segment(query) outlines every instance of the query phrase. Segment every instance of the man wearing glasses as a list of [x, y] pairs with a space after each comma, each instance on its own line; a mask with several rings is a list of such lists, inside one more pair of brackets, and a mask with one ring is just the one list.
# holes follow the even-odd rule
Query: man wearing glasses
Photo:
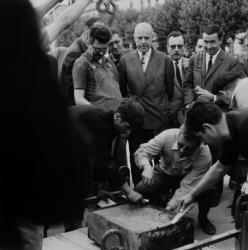
[[169, 119], [171, 128], [172, 127], [180, 127], [183, 121], [184, 115], [184, 105], [183, 86], [183, 82], [184, 82], [186, 78], [186, 74], [188, 67], [189, 59], [185, 57], [184, 58], [185, 48], [185, 44], [183, 36], [181, 32], [177, 31], [173, 31], [168, 35], [167, 40], [167, 47], [168, 53], [173, 62], [175, 75], [174, 73], [174, 95], [171, 103], [170, 104], [171, 109], [170, 110], [170, 119]]
[[118, 79], [118, 73], [115, 66], [113, 62], [105, 56], [108, 48], [109, 42], [112, 36], [111, 32], [108, 27], [103, 24], [97, 24], [90, 29], [89, 40], [89, 45], [85, 53], [82, 54], [75, 62], [73, 68], [73, 72], [74, 96], [76, 105], [89, 105], [93, 104], [101, 107], [107, 110], [111, 110], [115, 108], [120, 102], [122, 98], [119, 87]]
[[[177, 212], [180, 206], [180, 199], [190, 192], [202, 178], [211, 166], [211, 154], [207, 145], [201, 144], [199, 139], [182, 126], [180, 129], [168, 129], [159, 134], [148, 142], [140, 145], [134, 156], [136, 165], [142, 170], [142, 179], [134, 189], [152, 202], [163, 206], [166, 205], [166, 210], [174, 212]], [[211, 206], [211, 195], [212, 191], [208, 190], [199, 197], [198, 198], [199, 214], [198, 216], [199, 224], [204, 232], [208, 234], [215, 234], [216, 230], [214, 226], [209, 220], [207, 216]], [[160, 157], [159, 161], [156, 165], [150, 163], [159, 155]], [[167, 194], [168, 197], [165, 202], [161, 197], [161, 194]]]

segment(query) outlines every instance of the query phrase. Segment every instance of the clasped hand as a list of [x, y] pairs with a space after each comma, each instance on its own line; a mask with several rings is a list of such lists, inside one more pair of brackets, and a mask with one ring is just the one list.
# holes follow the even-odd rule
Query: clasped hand
[[214, 99], [214, 95], [210, 92], [208, 90], [204, 89], [197, 85], [194, 89], [194, 91], [197, 96], [199, 101], [205, 101], [212, 102]]

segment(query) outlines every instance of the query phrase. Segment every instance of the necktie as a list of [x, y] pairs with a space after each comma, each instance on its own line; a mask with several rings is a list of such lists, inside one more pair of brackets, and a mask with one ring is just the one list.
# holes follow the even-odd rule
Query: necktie
[[181, 75], [178, 64], [178, 61], [175, 62], [176, 73], [176, 77], [180, 85], [182, 86], [182, 82]]
[[145, 53], [142, 53], [141, 58], [140, 60], [143, 71], [145, 71]]
[[212, 55], [211, 55], [208, 62], [208, 67], [207, 72], [209, 72], [209, 71], [212, 66]]

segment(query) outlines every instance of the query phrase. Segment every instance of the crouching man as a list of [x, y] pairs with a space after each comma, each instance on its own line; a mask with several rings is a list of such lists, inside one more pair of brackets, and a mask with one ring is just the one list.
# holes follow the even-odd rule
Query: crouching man
[[[94, 183], [91, 188], [91, 195], [97, 195], [100, 191], [121, 189], [124, 193], [130, 202], [144, 202], [141, 195], [131, 188], [119, 168], [122, 166], [126, 166], [125, 140], [133, 129], [138, 129], [143, 126], [144, 118], [144, 108], [137, 102], [127, 98], [123, 98], [120, 104], [115, 111], [106, 111], [93, 105], [84, 105], [72, 106], [68, 109], [73, 120], [78, 127], [82, 134], [87, 133], [91, 142], [91, 149], [93, 153], [92, 168]], [[73, 217], [68, 219], [65, 224], [65, 230], [70, 231], [80, 227], [83, 217], [83, 212], [81, 217]], [[107, 183], [109, 187], [105, 187]]]
[[[160, 194], [171, 193], [172, 198], [168, 202], [166, 206], [166, 210], [177, 212], [180, 205], [180, 198], [189, 193], [196, 185], [211, 166], [211, 155], [208, 146], [201, 144], [200, 140], [183, 127], [179, 129], [168, 129], [159, 134], [148, 142], [140, 145], [139, 149], [135, 152], [134, 156], [136, 165], [142, 170], [142, 179], [134, 189], [152, 202], [161, 204]], [[208, 219], [207, 216], [211, 206], [211, 190], [208, 190], [198, 198], [198, 202], [199, 212], [198, 216], [199, 224], [204, 232], [211, 235], [216, 233], [216, 229]], [[160, 158], [157, 164], [153, 167], [151, 163], [159, 155]]]

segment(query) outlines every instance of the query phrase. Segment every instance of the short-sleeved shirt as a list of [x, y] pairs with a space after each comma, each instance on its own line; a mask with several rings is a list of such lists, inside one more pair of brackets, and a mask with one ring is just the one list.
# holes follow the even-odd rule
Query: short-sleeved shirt
[[238, 110], [232, 111], [226, 114], [226, 119], [229, 130], [230, 131], [231, 139], [225, 142], [223, 146], [223, 148], [219, 156], [219, 161], [224, 165], [233, 165], [236, 161], [239, 155], [241, 155], [244, 157], [248, 158], [248, 108], [244, 109]]
[[74, 89], [81, 89], [85, 90], [85, 97], [88, 101], [93, 102], [94, 102], [95, 98], [96, 80], [94, 73], [94, 66], [96, 69], [99, 68], [109, 70], [112, 72], [113, 76], [116, 81], [116, 84], [119, 85], [118, 80], [119, 80], [118, 73], [112, 61], [105, 57], [103, 59], [102, 63], [93, 60], [91, 55], [86, 51], [86, 52], [79, 57], [75, 62], [73, 68], [73, 77]]

